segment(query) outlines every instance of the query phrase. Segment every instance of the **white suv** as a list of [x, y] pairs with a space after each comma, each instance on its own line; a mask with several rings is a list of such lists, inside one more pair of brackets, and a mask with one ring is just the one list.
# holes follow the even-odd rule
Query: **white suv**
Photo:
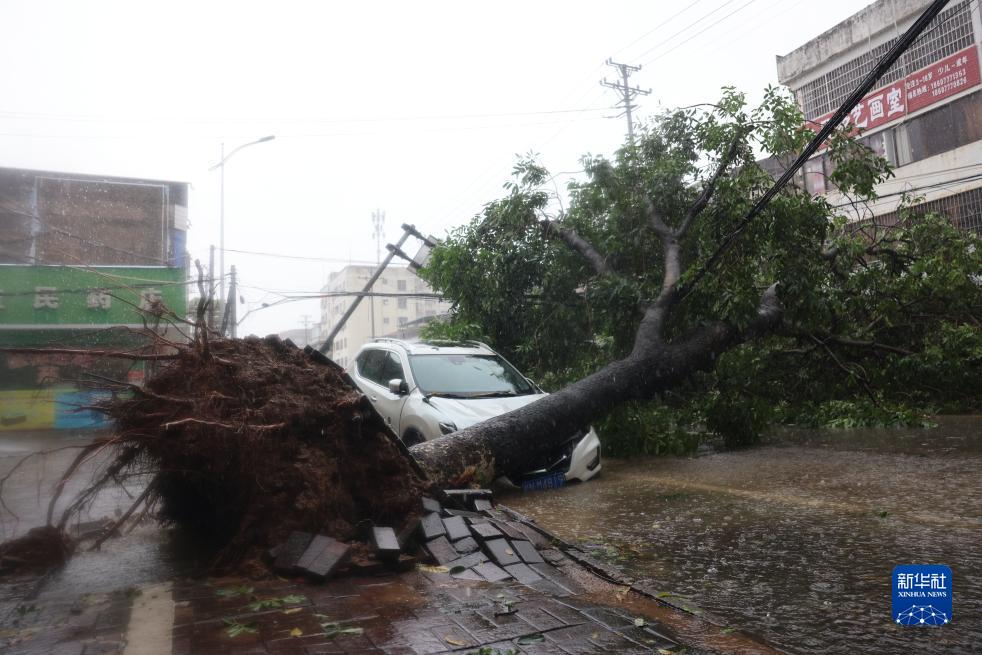
[[[355, 359], [354, 369], [348, 371], [359, 388], [367, 395], [383, 418], [408, 446], [462, 429], [490, 418], [524, 406], [546, 396], [544, 392], [487, 345], [477, 342], [407, 342], [395, 339], [379, 338], [363, 346]], [[591, 428], [573, 435], [546, 460], [535, 463], [525, 477], [529, 481], [557, 476], [562, 471], [566, 480], [587, 481], [601, 470], [600, 443], [595, 431]]]

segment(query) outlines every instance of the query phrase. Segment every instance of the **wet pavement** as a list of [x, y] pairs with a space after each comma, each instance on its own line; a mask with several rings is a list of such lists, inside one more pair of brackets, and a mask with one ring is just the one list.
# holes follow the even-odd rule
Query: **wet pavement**
[[[691, 458], [656, 458], [628, 461], [605, 460], [601, 478], [553, 492], [510, 496], [501, 500], [649, 585], [681, 604], [690, 603], [720, 618], [726, 625], [747, 630], [792, 653], [982, 653], [982, 496], [982, 417], [941, 418], [936, 429], [785, 431], [773, 437], [768, 445], [746, 451], [708, 454]], [[954, 577], [953, 623], [938, 629], [905, 628], [890, 621], [890, 575], [895, 564], [938, 563], [951, 565]]]
[[[567, 556], [554, 547], [540, 551], [547, 562], [532, 564], [529, 579], [492, 583], [464, 579], [445, 568], [424, 566], [409, 572], [370, 577], [347, 576], [319, 586], [280, 577], [255, 582], [244, 578], [212, 579], [194, 575], [201, 568], [176, 532], [145, 524], [93, 551], [80, 550], [65, 566], [40, 577], [7, 578], [0, 586], [0, 648], [4, 653], [79, 655], [118, 653], [125, 655], [192, 655], [216, 653], [481, 653], [728, 653], [765, 654], [778, 652], [755, 638], [731, 630], [667, 601], [633, 589], [613, 570], [614, 581], [604, 578], [605, 566], [573, 548]], [[11, 472], [24, 455], [40, 447], [51, 452], [20, 465], [7, 482], [7, 506], [1, 524], [5, 539], [43, 522], [52, 485], [90, 435], [39, 434], [4, 440], [0, 448], [0, 478]], [[126, 489], [103, 496], [89, 507], [82, 520], [100, 520], [118, 516], [140, 491], [140, 480], [130, 480]], [[102, 460], [98, 456], [85, 463], [76, 482], [67, 487], [63, 505], [77, 488], [99, 473]]]

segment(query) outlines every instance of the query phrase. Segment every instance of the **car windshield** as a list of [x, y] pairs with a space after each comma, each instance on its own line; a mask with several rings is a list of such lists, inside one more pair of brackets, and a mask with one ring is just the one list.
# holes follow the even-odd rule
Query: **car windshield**
[[411, 368], [417, 384], [424, 394], [471, 398], [486, 397], [500, 397], [535, 393], [534, 387], [512, 366], [496, 355], [456, 354], [437, 354], [414, 355], [410, 357]]

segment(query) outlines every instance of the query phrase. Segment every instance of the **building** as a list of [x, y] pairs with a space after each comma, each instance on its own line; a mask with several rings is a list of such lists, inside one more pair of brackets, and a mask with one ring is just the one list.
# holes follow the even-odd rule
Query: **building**
[[[373, 295], [364, 299], [335, 338], [329, 355], [343, 367], [349, 366], [361, 345], [378, 336], [401, 336], [399, 331], [412, 328], [410, 324], [448, 312], [449, 304], [438, 297], [426, 283], [412, 272], [409, 267], [389, 265], [373, 287]], [[323, 289], [324, 295], [321, 300], [321, 334], [325, 339], [377, 269], [373, 266], [351, 265], [331, 275]]]
[[[875, 216], [881, 224], [890, 224], [905, 193], [924, 198], [918, 211], [935, 211], [947, 215], [959, 227], [982, 232], [982, 86], [979, 49], [982, 28], [978, 1], [962, 0], [948, 5], [878, 83], [878, 87], [851, 110], [851, 123], [863, 129], [861, 140], [893, 164], [896, 177], [876, 187], [879, 199], [869, 206], [855, 207], [830, 183], [831, 162], [823, 153], [816, 156], [804, 166], [804, 184], [811, 193], [828, 195], [829, 201], [857, 220], [868, 220]], [[776, 57], [779, 82], [790, 87], [813, 129], [827, 119], [930, 3], [926, 0], [879, 0], [785, 56]]]
[[187, 282], [186, 243], [188, 191], [187, 183], [0, 168], [0, 347], [59, 348], [75, 351], [71, 353], [0, 353], [0, 430], [16, 430], [89, 427], [100, 422], [100, 415], [79, 409], [92, 403], [94, 392], [78, 384], [95, 387], [95, 376], [138, 383], [143, 379], [144, 366], [85, 354], [87, 350], [136, 348], [149, 340], [133, 331], [151, 325], [172, 341], [184, 338], [182, 331], [159, 318], [166, 307], [182, 319], [187, 313]]

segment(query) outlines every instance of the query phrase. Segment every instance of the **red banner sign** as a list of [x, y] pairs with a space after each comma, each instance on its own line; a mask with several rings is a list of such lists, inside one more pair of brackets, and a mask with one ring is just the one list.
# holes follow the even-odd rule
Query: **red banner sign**
[[[981, 83], [978, 49], [973, 45], [949, 56], [902, 79], [869, 94], [852, 109], [847, 120], [856, 127], [868, 131], [934, 104]], [[809, 126], [816, 132], [830, 119], [834, 111], [809, 122]]]

